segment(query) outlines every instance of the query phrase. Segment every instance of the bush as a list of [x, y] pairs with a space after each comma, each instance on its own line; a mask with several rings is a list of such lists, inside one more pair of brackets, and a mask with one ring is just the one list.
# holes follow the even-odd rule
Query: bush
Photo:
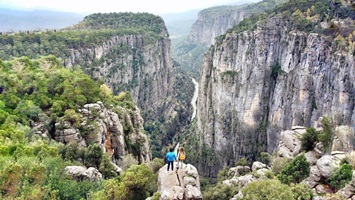
[[328, 151], [330, 150], [331, 144], [333, 137], [333, 128], [334, 126], [332, 120], [325, 116], [324, 116], [321, 121], [322, 126], [322, 130], [320, 134], [318, 134], [318, 140], [323, 143], [325, 149]]
[[344, 187], [346, 183], [348, 183], [352, 178], [352, 168], [350, 164], [344, 163], [334, 172], [333, 172], [331, 176], [328, 180], [329, 183], [332, 188], [338, 190]]
[[222, 200], [228, 200], [238, 193], [238, 188], [235, 186], [230, 186], [219, 183], [214, 187], [210, 188], [205, 192], [203, 194], [204, 199], [207, 200], [213, 200], [217, 199]]
[[284, 167], [288, 162], [289, 160], [287, 158], [281, 157], [277, 157], [272, 159], [271, 164], [272, 172], [276, 175], [278, 175]]
[[271, 180], [262, 180], [253, 182], [248, 185], [242, 190], [243, 196], [243, 200], [247, 200], [266, 199], [276, 199], [289, 200], [293, 200], [295, 199], [290, 187], [281, 183], [281, 182], [275, 179]]
[[301, 143], [302, 149], [306, 151], [306, 152], [309, 151], [313, 150], [315, 146], [317, 141], [317, 137], [318, 133], [315, 128], [311, 127], [310, 127], [306, 129], [306, 133], [303, 134], [301, 138]]
[[303, 184], [296, 184], [291, 186], [292, 193], [293, 191], [294, 197], [295, 199], [306, 200], [311, 200], [313, 198], [313, 194], [311, 190], [307, 185]]
[[225, 167], [221, 170], [219, 171], [217, 175], [218, 181], [219, 182], [221, 182], [230, 178], [233, 178], [229, 176], [228, 171], [229, 173], [229, 168], [227, 166]]
[[245, 158], [243, 158], [239, 159], [236, 163], [236, 166], [250, 166], [250, 162]]
[[257, 157], [256, 160], [261, 162], [262, 163], [267, 164], [265, 165], [269, 165], [271, 160], [271, 155], [269, 153], [265, 152], [261, 152]]
[[310, 170], [310, 165], [306, 159], [305, 155], [301, 154], [285, 165], [285, 166], [277, 176], [280, 181], [285, 184], [294, 183], [298, 183], [300, 182], [307, 177], [308, 177]]

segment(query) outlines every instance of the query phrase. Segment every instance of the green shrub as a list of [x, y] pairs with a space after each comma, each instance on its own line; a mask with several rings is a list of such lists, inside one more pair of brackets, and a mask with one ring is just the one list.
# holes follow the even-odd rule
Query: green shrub
[[265, 152], [261, 152], [257, 157], [256, 160], [261, 162], [262, 163], [267, 164], [265, 165], [269, 165], [271, 160], [271, 155], [269, 153]]
[[272, 159], [271, 164], [272, 172], [276, 175], [278, 175], [284, 167], [288, 162], [289, 160], [287, 158], [281, 157], [277, 157]]
[[291, 185], [291, 189], [293, 193], [295, 199], [300, 200], [311, 200], [313, 198], [313, 194], [311, 190], [307, 185], [303, 184], [298, 184], [294, 185]]
[[235, 186], [230, 186], [219, 183], [214, 187], [210, 188], [205, 192], [203, 194], [204, 199], [207, 200], [216, 200], [214, 199], [223, 200], [228, 200], [238, 193], [238, 188]]
[[320, 134], [318, 134], [318, 140], [323, 143], [325, 149], [328, 151], [330, 150], [331, 144], [333, 137], [334, 133], [333, 135], [334, 130], [333, 132], [334, 125], [332, 120], [326, 116], [324, 116], [321, 121], [322, 126], [322, 130]]
[[290, 187], [287, 185], [282, 184], [281, 182], [275, 179], [271, 179], [273, 180], [261, 180], [253, 182], [248, 185], [242, 190], [243, 196], [243, 200], [271, 199], [275, 199], [289, 200], [293, 200], [295, 199]]
[[352, 178], [352, 168], [350, 164], [344, 163], [334, 172], [332, 174], [328, 181], [331, 187], [337, 190], [344, 187], [346, 183], [348, 183]]
[[236, 162], [236, 166], [250, 166], [250, 162], [245, 158], [241, 158]]
[[315, 128], [311, 127], [310, 127], [306, 129], [306, 133], [303, 134], [301, 138], [301, 143], [302, 149], [306, 151], [306, 152], [309, 151], [313, 150], [317, 141], [317, 137], [318, 133]]
[[230, 178], [233, 178], [229, 176], [228, 171], [229, 173], [229, 169], [227, 166], [225, 167], [221, 170], [218, 172], [217, 176], [218, 182], [221, 182]]
[[310, 165], [306, 159], [305, 155], [301, 154], [285, 165], [285, 166], [277, 176], [280, 181], [285, 184], [294, 183], [298, 183], [300, 182], [307, 177], [308, 177], [310, 170]]

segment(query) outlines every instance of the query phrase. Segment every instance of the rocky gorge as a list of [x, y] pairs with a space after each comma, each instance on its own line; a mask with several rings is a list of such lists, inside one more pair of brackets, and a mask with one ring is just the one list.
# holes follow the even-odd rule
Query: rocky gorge
[[[242, 157], [253, 159], [256, 153], [262, 151], [274, 152], [277, 147], [281, 131], [289, 129], [293, 126], [311, 126], [321, 117], [326, 115], [332, 118], [336, 125], [347, 125], [354, 126], [355, 122], [354, 97], [354, 47], [351, 41], [349, 46], [338, 42], [332, 42], [334, 38], [318, 33], [310, 33], [297, 29], [290, 19], [281, 13], [257, 24], [255, 29], [242, 31], [229, 31], [218, 39], [206, 55], [201, 73], [197, 110], [196, 136], [200, 142], [200, 149], [210, 149], [212, 161], [200, 162], [199, 168], [203, 171], [204, 175], [215, 176], [221, 167]], [[329, 28], [332, 23], [337, 23], [339, 30], [355, 23], [348, 18], [329, 22], [318, 23], [324, 29]], [[345, 35], [353, 42], [353, 35]], [[313, 20], [320, 19], [314, 16]]]

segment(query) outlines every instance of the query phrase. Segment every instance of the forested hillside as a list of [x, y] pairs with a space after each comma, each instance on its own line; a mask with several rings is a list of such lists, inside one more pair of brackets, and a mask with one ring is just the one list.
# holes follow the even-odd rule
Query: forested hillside
[[152, 136], [153, 142], [154, 155], [160, 156], [160, 149], [170, 142], [173, 136], [187, 124], [191, 111], [190, 101], [193, 90], [193, 83], [178, 67], [174, 68], [170, 53], [170, 42], [164, 22], [161, 17], [146, 13], [121, 13], [93, 14], [85, 17], [83, 21], [73, 26], [61, 30], [36, 33], [25, 32], [27, 33], [7, 34], [0, 36], [0, 59], [7, 60], [22, 56], [26, 56], [32, 59], [45, 55], [55, 55], [59, 60], [60, 64], [67, 68], [80, 69], [96, 80], [101, 80], [112, 89], [113, 94], [129, 91], [133, 100], [142, 111], [146, 128]]
[[[145, 151], [143, 141], [133, 141], [132, 136], [140, 138], [136, 128], [142, 129], [143, 125], [132, 124], [124, 117], [135, 118], [133, 112], [137, 109], [129, 94], [112, 95], [110, 89], [100, 81], [95, 81], [79, 70], [72, 70], [61, 67], [59, 62], [53, 55], [33, 60], [23, 57], [10, 61], [0, 61], [0, 196], [3, 200], [16, 198], [25, 199], [101, 199], [105, 195], [109, 200], [114, 195], [120, 199], [129, 199], [144, 198], [153, 194], [155, 186], [150, 184], [153, 179], [153, 172], [144, 165], [136, 165], [140, 159], [139, 154]], [[106, 135], [112, 143], [103, 145], [95, 140], [92, 134], [96, 134], [95, 127], [100, 125], [96, 118], [103, 116], [100, 110], [90, 109], [85, 113], [90, 115], [90, 125], [83, 113], [84, 109], [100, 104], [92, 104], [100, 102], [106, 107], [118, 114], [114, 115], [120, 120], [121, 128], [108, 130], [112, 136]], [[62, 123], [75, 127], [79, 132], [78, 138], [83, 138], [87, 144], [73, 140], [62, 143], [56, 141], [59, 132]], [[72, 177], [67, 172], [66, 166], [96, 167], [102, 175], [88, 179], [83, 176]], [[113, 153], [109, 146], [114, 147], [115, 137], [121, 137], [126, 142], [120, 145], [125, 148]], [[120, 166], [126, 171], [120, 175], [120, 179], [115, 179], [118, 175], [114, 162], [119, 164], [119, 160], [125, 164]], [[105, 193], [113, 187], [118, 187], [119, 194], [109, 194]], [[139, 182], [127, 183], [127, 179], [132, 180], [132, 178]]]

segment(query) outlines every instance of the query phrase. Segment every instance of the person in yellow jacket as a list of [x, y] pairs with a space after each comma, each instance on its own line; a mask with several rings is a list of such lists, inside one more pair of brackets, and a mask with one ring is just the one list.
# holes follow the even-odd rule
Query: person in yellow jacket
[[184, 159], [185, 160], [186, 155], [183, 147], [180, 147], [178, 153], [178, 157], [177, 155], [178, 162], [177, 166], [179, 166], [180, 163], [182, 169], [183, 164]]

